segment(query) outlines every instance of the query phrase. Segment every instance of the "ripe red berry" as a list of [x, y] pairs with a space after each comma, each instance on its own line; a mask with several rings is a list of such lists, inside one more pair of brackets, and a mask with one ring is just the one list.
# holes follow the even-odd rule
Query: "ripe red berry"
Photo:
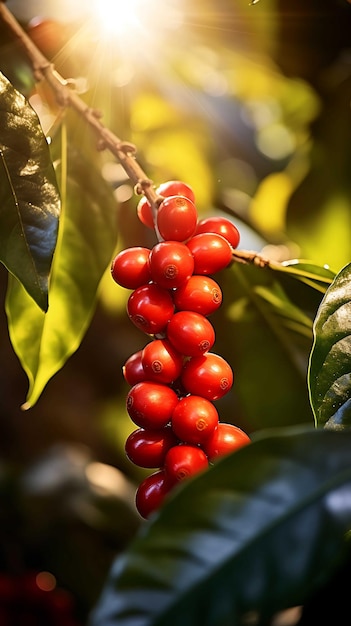
[[166, 329], [167, 337], [174, 347], [181, 353], [188, 356], [199, 356], [211, 349], [215, 340], [215, 333], [212, 325], [204, 315], [191, 311], [179, 311], [173, 315]]
[[28, 32], [30, 37], [44, 55], [51, 59], [61, 51], [67, 43], [69, 36], [68, 28], [64, 23], [56, 21], [52, 19], [38, 17], [34, 17], [28, 25]]
[[170, 240], [184, 242], [194, 235], [197, 223], [197, 213], [196, 208], [193, 202], [184, 196], [175, 195], [165, 198], [159, 207], [157, 214], [157, 225], [159, 233], [164, 240]]
[[140, 350], [130, 356], [125, 363], [122, 368], [124, 378], [128, 384], [132, 386], [142, 381], [146, 378], [141, 359], [142, 350]]
[[223, 423], [219, 423], [217, 427], [203, 445], [202, 447], [211, 462], [218, 458], [226, 455], [250, 443], [251, 441], [248, 435], [239, 428], [231, 424]]
[[215, 233], [220, 235], [224, 237], [231, 245], [234, 249], [238, 246], [240, 239], [240, 234], [238, 230], [234, 224], [228, 219], [224, 217], [216, 216], [205, 218], [198, 222], [196, 230], [196, 234], [205, 233]]
[[166, 197], [173, 196], [177, 195], [184, 196], [189, 199], [195, 204], [195, 195], [192, 188], [187, 184], [185, 182], [176, 180], [172, 180], [163, 183], [158, 187], [156, 191], [158, 195]]
[[149, 283], [136, 289], [130, 296], [127, 303], [127, 312], [130, 319], [139, 329], [148, 334], [157, 334], [162, 332], [173, 315], [174, 309], [174, 304], [171, 296], [168, 291], [153, 283]]
[[174, 432], [181, 441], [195, 445], [202, 444], [211, 436], [218, 424], [218, 413], [214, 405], [208, 400], [202, 397], [193, 395], [189, 395], [179, 401], [174, 410], [172, 416], [171, 424]]
[[164, 468], [167, 481], [173, 485], [187, 479], [196, 474], [208, 468], [209, 463], [206, 455], [201, 448], [190, 445], [180, 444], [169, 449], [165, 457]]
[[166, 426], [171, 419], [173, 411], [179, 400], [176, 393], [170, 387], [156, 382], [147, 381], [143, 381], [133, 386], [127, 395], [126, 404], [127, 411], [133, 422], [142, 428], [147, 429], [158, 430]]
[[147, 477], [142, 481], [137, 490], [135, 500], [137, 509], [139, 513], [143, 518], [148, 519], [152, 513], [159, 508], [170, 489], [170, 487], [167, 482], [164, 469], [160, 469]]
[[154, 229], [154, 221], [151, 206], [146, 197], [142, 196], [138, 203], [137, 208], [137, 215], [139, 219], [143, 224], [149, 228]]
[[173, 431], [170, 427], [166, 427], [159, 430], [152, 430], [140, 428], [132, 432], [126, 440], [125, 449], [128, 458], [135, 464], [141, 467], [148, 468], [157, 468], [162, 466], [167, 452], [171, 447], [177, 444], [177, 439]]
[[167, 339], [155, 339], [145, 346], [142, 352], [142, 364], [147, 377], [150, 380], [168, 384], [173, 382], [179, 377], [182, 370], [183, 362], [183, 357], [172, 345]]
[[134, 289], [145, 284], [151, 279], [148, 261], [150, 249], [142, 247], [131, 247], [119, 252], [112, 262], [111, 269], [112, 278], [114, 279], [116, 283], [127, 289]]
[[[176, 181], [169, 181], [162, 184], [156, 189], [156, 193], [160, 196], [166, 197], [173, 196], [183, 196], [189, 199], [191, 202], [195, 203], [195, 196], [191, 187], [184, 182], [175, 180]], [[140, 221], [149, 228], [154, 229], [154, 221], [151, 206], [146, 197], [142, 196], [137, 206], [137, 214]]]
[[194, 268], [194, 259], [188, 247], [183, 243], [175, 241], [166, 241], [156, 244], [152, 249], [149, 256], [149, 266], [152, 280], [161, 287], [166, 289], [170, 289], [178, 287], [189, 279], [193, 272]]
[[222, 302], [222, 292], [219, 285], [211, 277], [203, 275], [192, 275], [189, 280], [174, 291], [173, 297], [177, 310], [183, 310], [194, 311], [205, 316], [209, 315], [219, 308]]
[[213, 233], [200, 233], [191, 238], [186, 245], [191, 252], [194, 258], [194, 274], [213, 274], [223, 269], [228, 266], [232, 259], [232, 248], [228, 241], [220, 235]]
[[233, 382], [233, 373], [229, 364], [219, 355], [212, 353], [208, 353], [199, 357], [193, 357], [185, 363], [181, 376], [181, 380], [186, 390], [192, 394], [201, 396], [211, 401], [217, 400], [226, 394], [232, 386]]

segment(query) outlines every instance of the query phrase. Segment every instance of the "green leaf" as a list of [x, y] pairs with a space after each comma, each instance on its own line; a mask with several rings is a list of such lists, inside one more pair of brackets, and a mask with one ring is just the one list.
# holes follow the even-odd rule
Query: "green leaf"
[[45, 311], [48, 306], [48, 281], [57, 237], [60, 202], [55, 174], [51, 161], [48, 145], [35, 112], [22, 95], [14, 89], [7, 79], [0, 72], [0, 218], [1, 222], [0, 235], [0, 260], [6, 267], [21, 283], [40, 308]]
[[287, 261], [282, 264], [281, 270], [288, 273], [291, 277], [296, 279], [318, 291], [324, 294], [327, 289], [335, 277], [335, 274], [327, 265], [321, 266], [306, 260], [297, 259], [295, 260]]
[[[223, 292], [223, 305], [212, 317], [216, 331], [216, 351], [224, 356], [232, 366], [235, 374], [235, 381], [232, 391], [221, 400], [221, 419], [228, 421], [234, 420], [245, 429], [256, 430], [266, 427], [307, 423], [313, 423], [313, 417], [309, 401], [306, 382], [308, 359], [312, 344], [312, 319], [289, 299], [283, 286], [287, 279], [284, 273], [284, 283], [280, 273], [234, 262], [232, 267], [222, 272], [218, 281], [221, 285]], [[237, 403], [233, 411], [233, 401]]]
[[207, 472], [190, 481], [172, 495], [161, 511], [143, 528], [122, 560], [117, 560], [112, 568], [108, 582], [92, 615], [88, 626], [238, 626], [244, 614], [252, 610], [266, 616], [288, 607], [303, 604], [308, 596], [331, 575], [348, 551], [345, 536], [351, 525], [351, 432], [336, 432], [312, 429], [280, 429], [258, 437], [252, 444], [225, 458]]
[[27, 295], [22, 286], [15, 280], [9, 280], [6, 304], [11, 342], [28, 376], [30, 384], [25, 408], [32, 406], [38, 399], [48, 381], [64, 364], [69, 357], [79, 346], [94, 313], [98, 287], [102, 276], [111, 260], [115, 248], [117, 235], [116, 204], [112, 191], [91, 163], [84, 161], [80, 155], [74, 154], [68, 160], [67, 198], [60, 224], [58, 244], [55, 252], [52, 277], [50, 288], [50, 306], [45, 316]]
[[275, 279], [280, 283], [290, 300], [313, 320], [315, 316], [323, 296], [335, 277], [335, 273], [327, 266], [320, 266], [309, 261], [297, 259], [278, 264], [271, 266], [272, 271], [275, 273]]
[[351, 363], [350, 359], [351, 347], [351, 263], [339, 273], [326, 293], [316, 316], [314, 327], [314, 342], [310, 360], [309, 375], [310, 397], [317, 425], [324, 425], [330, 428], [343, 428], [351, 425]]

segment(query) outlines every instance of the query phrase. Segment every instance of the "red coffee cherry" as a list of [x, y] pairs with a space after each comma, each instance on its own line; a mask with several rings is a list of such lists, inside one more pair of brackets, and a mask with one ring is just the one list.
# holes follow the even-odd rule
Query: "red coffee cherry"
[[192, 275], [188, 281], [176, 289], [173, 294], [174, 302], [178, 310], [185, 310], [197, 312], [205, 316], [209, 315], [219, 308], [222, 302], [222, 292], [220, 286], [211, 277], [203, 275]]
[[142, 364], [146, 375], [148, 379], [162, 383], [169, 384], [176, 380], [181, 374], [183, 363], [183, 357], [172, 345], [167, 339], [156, 339], [145, 346], [142, 352]]
[[190, 445], [180, 444], [169, 449], [166, 455], [164, 465], [165, 475], [168, 482], [172, 485], [181, 482], [202, 471], [208, 468], [209, 463], [206, 455], [201, 448]]
[[191, 394], [201, 396], [211, 401], [215, 401], [225, 395], [231, 389], [233, 382], [233, 373], [229, 364], [219, 355], [212, 353], [208, 353], [200, 357], [193, 357], [185, 363], [181, 376], [181, 380], [186, 390]]
[[149, 283], [136, 289], [130, 296], [127, 303], [127, 313], [132, 322], [141, 330], [147, 334], [157, 334], [163, 331], [173, 315], [174, 309], [174, 304], [171, 296], [168, 291], [153, 283]]
[[159, 233], [164, 240], [170, 240], [184, 242], [194, 235], [197, 223], [197, 211], [193, 202], [184, 196], [175, 195], [165, 198], [159, 207], [157, 214], [157, 225]]
[[148, 262], [150, 251], [150, 249], [142, 247], [132, 247], [121, 251], [114, 259], [111, 266], [111, 274], [116, 283], [125, 288], [130, 289], [136, 289], [151, 280]]
[[170, 427], [166, 427], [159, 430], [151, 430], [140, 428], [134, 431], [128, 436], [125, 446], [125, 450], [128, 457], [133, 463], [141, 467], [148, 468], [158, 468], [162, 466], [167, 452], [171, 447], [177, 444], [177, 439], [173, 431]]
[[165, 476], [165, 471], [162, 469], [151, 474], [142, 481], [137, 490], [135, 499], [136, 507], [139, 513], [143, 518], [148, 519], [152, 513], [159, 508], [170, 489]]
[[234, 224], [228, 219], [224, 217], [216, 216], [205, 218], [199, 221], [196, 230], [196, 234], [205, 233], [215, 233], [220, 235], [224, 237], [230, 244], [233, 248], [237, 248], [240, 240], [240, 234], [238, 230]]
[[40, 51], [51, 60], [65, 47], [70, 37], [68, 26], [65, 24], [52, 19], [36, 17], [31, 20], [28, 26], [28, 34]]
[[223, 269], [228, 266], [232, 259], [232, 248], [228, 241], [220, 235], [213, 233], [201, 233], [192, 237], [185, 245], [188, 247], [194, 258], [194, 274], [213, 274]]
[[[166, 197], [179, 195], [188, 198], [191, 202], [195, 203], [195, 197], [192, 188], [184, 182], [175, 180], [176, 181], [169, 181], [162, 184], [156, 189], [156, 193], [160, 196]], [[154, 229], [154, 221], [151, 206], [146, 197], [142, 196], [137, 206], [137, 214], [140, 221], [149, 228]]]
[[182, 181], [175, 180], [169, 181], [163, 183], [158, 187], [156, 191], [158, 195], [166, 197], [173, 196], [177, 195], [184, 196], [190, 200], [195, 204], [195, 195], [192, 188], [187, 184]]
[[190, 278], [194, 269], [194, 259], [188, 247], [183, 243], [175, 241], [165, 241], [157, 244], [152, 248], [149, 257], [149, 266], [152, 279], [159, 286], [166, 289], [172, 289], [178, 287]]
[[140, 221], [146, 226], [151, 229], [154, 229], [154, 223], [152, 211], [151, 206], [146, 197], [142, 196], [138, 203], [137, 208], [137, 215]]
[[252, 442], [251, 441], [248, 435], [239, 428], [231, 424], [223, 423], [219, 423], [217, 427], [202, 446], [202, 447], [211, 462], [220, 457], [224, 456]]
[[212, 325], [204, 315], [191, 311], [179, 311], [173, 315], [166, 329], [167, 337], [174, 347], [182, 354], [188, 356], [199, 356], [210, 350], [214, 343], [215, 339], [215, 333]]
[[143, 368], [141, 358], [142, 350], [140, 350], [130, 356], [122, 367], [122, 371], [124, 378], [128, 384], [132, 386], [144, 380], [145, 380], [146, 376]]
[[133, 386], [127, 395], [126, 402], [127, 412], [135, 424], [145, 429], [158, 430], [164, 427], [170, 422], [173, 411], [179, 400], [176, 393], [169, 387], [156, 382], [147, 381], [143, 381]]
[[179, 439], [184, 442], [196, 445], [200, 444], [204, 444], [214, 431], [218, 425], [219, 416], [215, 406], [209, 401], [201, 396], [189, 395], [179, 401], [174, 410], [172, 416], [171, 424], [174, 432]]

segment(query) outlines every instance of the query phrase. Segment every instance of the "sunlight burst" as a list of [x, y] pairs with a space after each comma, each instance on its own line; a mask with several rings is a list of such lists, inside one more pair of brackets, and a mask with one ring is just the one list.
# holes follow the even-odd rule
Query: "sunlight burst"
[[129, 33], [135, 35], [142, 22], [144, 21], [146, 9], [152, 11], [152, 4], [156, 4], [151, 0], [95, 0], [92, 13], [99, 23], [101, 28], [105, 34], [122, 36]]
[[159, 0], [94, 0], [89, 9], [91, 19], [95, 31], [100, 31], [103, 37], [116, 38], [125, 42], [133, 42], [134, 47], [139, 36], [144, 37], [148, 33], [148, 39], [159, 39], [162, 32], [178, 29], [183, 22], [182, 0], [165, 0], [160, 4]]

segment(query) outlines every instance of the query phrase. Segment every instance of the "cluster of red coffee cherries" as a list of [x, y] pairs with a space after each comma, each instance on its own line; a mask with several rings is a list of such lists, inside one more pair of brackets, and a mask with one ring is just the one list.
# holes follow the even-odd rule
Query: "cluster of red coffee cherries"
[[205, 469], [218, 458], [250, 442], [249, 437], [237, 426], [220, 422], [218, 412], [214, 403], [231, 389], [233, 382], [233, 372], [227, 361], [211, 351], [215, 341], [215, 331], [208, 318], [222, 303], [222, 291], [212, 275], [228, 266], [240, 237], [238, 230], [230, 220], [220, 217], [198, 218], [193, 190], [185, 182], [170, 181], [163, 184], [156, 190], [160, 203], [155, 215], [146, 197], [142, 196], [137, 207], [138, 217], [146, 227], [155, 228], [159, 241], [152, 248], [132, 247], [121, 251], [113, 260], [111, 270], [113, 279], [121, 286], [132, 290], [127, 303], [127, 315], [137, 327], [152, 338], [146, 345], [127, 360], [123, 368], [124, 378], [131, 387], [127, 397], [126, 406], [129, 415], [138, 428], [129, 435], [125, 446], [126, 454], [132, 462], [141, 467], [156, 469], [137, 487], [136, 506], [142, 517], [146, 518], [159, 507], [164, 497], [176, 484]]

